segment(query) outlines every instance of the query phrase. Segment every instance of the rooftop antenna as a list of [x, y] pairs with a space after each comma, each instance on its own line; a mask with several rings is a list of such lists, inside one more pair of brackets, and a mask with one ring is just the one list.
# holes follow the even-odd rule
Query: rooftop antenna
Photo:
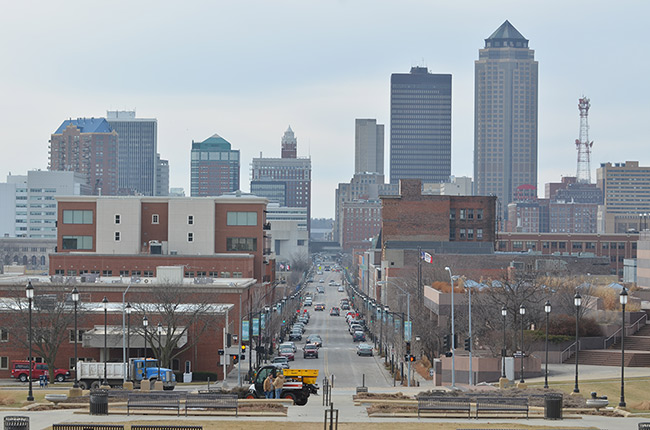
[[590, 158], [591, 150], [594, 141], [589, 141], [588, 130], [589, 130], [588, 121], [588, 113], [590, 106], [590, 100], [583, 95], [579, 100], [578, 107], [580, 114], [580, 130], [579, 139], [575, 140], [576, 147], [578, 152], [577, 157], [577, 168], [576, 183], [591, 184]]

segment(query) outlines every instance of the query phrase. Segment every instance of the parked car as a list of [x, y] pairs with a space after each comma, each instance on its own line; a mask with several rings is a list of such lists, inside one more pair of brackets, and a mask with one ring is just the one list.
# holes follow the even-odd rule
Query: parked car
[[293, 349], [289, 346], [280, 346], [278, 350], [281, 357], [286, 357], [288, 361], [293, 361], [295, 357]]
[[366, 343], [360, 343], [357, 347], [357, 351], [356, 351], [358, 356], [373, 356], [373, 347], [370, 345]]
[[[12, 362], [11, 377], [18, 379], [22, 382], [27, 382], [29, 379], [29, 360], [17, 360]], [[49, 381], [49, 375], [47, 363], [40, 363], [32, 362], [32, 380], [38, 380], [41, 376], [45, 376]], [[70, 377], [70, 372], [65, 369], [58, 368], [54, 370], [54, 380], [58, 382], [63, 382]]]
[[340, 311], [338, 307], [332, 307], [330, 311], [330, 316], [340, 316]]
[[314, 344], [318, 347], [320, 348], [322, 345], [322, 339], [320, 335], [316, 334], [312, 334], [308, 336], [306, 341], [310, 344]]
[[352, 324], [349, 329], [350, 334], [354, 334], [356, 331], [360, 331], [363, 332], [363, 328], [361, 325], [357, 324]]
[[272, 359], [272, 364], [276, 365], [278, 367], [283, 369], [287, 369], [290, 368], [289, 361], [288, 357], [284, 356], [277, 356]]
[[357, 341], [364, 342], [367, 340], [363, 331], [358, 331], [358, 330], [354, 332], [353, 337], [353, 342], [359, 342]]
[[318, 347], [314, 344], [306, 344], [303, 348], [303, 358], [307, 358], [311, 357], [314, 358], [318, 358]]

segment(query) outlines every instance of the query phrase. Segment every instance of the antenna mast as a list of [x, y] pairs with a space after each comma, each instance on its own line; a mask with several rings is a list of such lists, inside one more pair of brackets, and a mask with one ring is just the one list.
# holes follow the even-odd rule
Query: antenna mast
[[578, 107], [580, 112], [580, 131], [579, 138], [575, 142], [578, 153], [577, 158], [577, 183], [591, 184], [590, 156], [593, 141], [589, 141], [588, 130], [589, 130], [588, 119], [588, 113], [590, 106], [590, 100], [584, 96], [579, 99]]

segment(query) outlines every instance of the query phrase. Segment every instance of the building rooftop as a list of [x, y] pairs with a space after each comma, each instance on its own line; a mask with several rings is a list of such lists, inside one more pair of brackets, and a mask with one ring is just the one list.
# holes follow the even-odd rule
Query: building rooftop
[[[519, 42], [518, 47], [527, 47], [528, 41], [507, 19], [503, 24], [486, 39], [485, 38], [486, 47], [491, 46], [500, 46], [500, 43], [489, 43], [492, 42]], [[502, 46], [506, 46], [505, 44]]]
[[231, 144], [219, 135], [215, 133], [210, 137], [201, 142], [192, 142], [192, 149], [208, 150], [231, 151]]
[[72, 120], [74, 119], [65, 120], [60, 126], [53, 134], [61, 134], [67, 127], [71, 125], [77, 127], [81, 133], [110, 133], [113, 131], [106, 119], [102, 118], [79, 118]]

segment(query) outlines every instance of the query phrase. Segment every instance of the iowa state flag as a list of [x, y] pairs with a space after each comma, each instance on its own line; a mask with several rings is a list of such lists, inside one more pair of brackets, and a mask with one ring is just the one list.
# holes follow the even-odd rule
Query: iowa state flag
[[431, 254], [427, 253], [429, 252], [421, 251], [420, 254], [420, 258], [426, 262], [431, 264], [433, 259]]

